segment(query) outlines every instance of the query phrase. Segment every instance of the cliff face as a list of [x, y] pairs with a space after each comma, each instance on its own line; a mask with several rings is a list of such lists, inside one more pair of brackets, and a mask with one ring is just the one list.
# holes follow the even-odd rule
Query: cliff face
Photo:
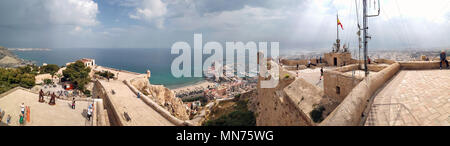
[[131, 81], [131, 84], [139, 90], [168, 111], [174, 116], [180, 119], [181, 120], [189, 120], [189, 116], [188, 111], [186, 107], [183, 103], [181, 99], [176, 97], [174, 93], [169, 89], [161, 85], [151, 85], [146, 77], [141, 79], [138, 79]]
[[11, 52], [5, 48], [4, 47], [0, 47], [0, 67], [16, 67], [28, 64], [29, 63], [25, 61], [19, 58], [18, 58]]

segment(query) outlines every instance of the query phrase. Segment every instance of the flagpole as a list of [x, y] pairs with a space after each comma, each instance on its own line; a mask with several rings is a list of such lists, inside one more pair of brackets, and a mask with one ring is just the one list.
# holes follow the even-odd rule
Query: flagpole
[[[337, 39], [339, 39], [339, 24], [336, 24], [336, 31]], [[336, 23], [339, 22], [339, 16], [338, 15], [340, 14], [336, 14]]]
[[[337, 31], [337, 38], [339, 41], [339, 28], [338, 30], [339, 24], [337, 24], [336, 23]], [[339, 21], [338, 16], [338, 12], [336, 16], [337, 16], [337, 21], [336, 22], [338, 23]]]
[[339, 33], [339, 22], [340, 24], [338, 16], [338, 11], [336, 17], [337, 17], [336, 24], [337, 22], [336, 26], [337, 30], [337, 34], [336, 47], [336, 52], [338, 52], [340, 48], [340, 44]]

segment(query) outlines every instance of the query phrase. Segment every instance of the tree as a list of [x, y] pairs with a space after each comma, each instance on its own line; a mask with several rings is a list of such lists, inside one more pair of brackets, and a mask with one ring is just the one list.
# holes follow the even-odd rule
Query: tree
[[95, 74], [99, 75], [108, 79], [113, 79], [115, 75], [114, 73], [107, 71], [98, 71], [100, 72], [95, 72]]
[[91, 70], [90, 68], [86, 66], [80, 61], [76, 61], [76, 62], [69, 65], [67, 67], [63, 72], [64, 80], [67, 81], [72, 81], [76, 88], [82, 91], [85, 91], [85, 85], [89, 83], [90, 81], [90, 79], [89, 74]]
[[49, 73], [52, 77], [52, 79], [55, 74], [60, 69], [58, 65], [52, 64], [47, 64], [49, 65], [42, 66], [40, 69], [40, 73]]
[[30, 88], [34, 86], [35, 84], [35, 74], [31, 72], [33, 71], [31, 66], [24, 66], [26, 67], [22, 67], [10, 69], [0, 68], [0, 93], [2, 93], [19, 86], [26, 88]]

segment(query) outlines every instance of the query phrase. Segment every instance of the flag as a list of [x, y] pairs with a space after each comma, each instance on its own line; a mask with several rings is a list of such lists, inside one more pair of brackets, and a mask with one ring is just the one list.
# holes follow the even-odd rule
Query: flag
[[344, 31], [343, 26], [339, 19], [337, 19], [337, 25], [340, 25], [342, 29], [342, 31], [343, 29]]

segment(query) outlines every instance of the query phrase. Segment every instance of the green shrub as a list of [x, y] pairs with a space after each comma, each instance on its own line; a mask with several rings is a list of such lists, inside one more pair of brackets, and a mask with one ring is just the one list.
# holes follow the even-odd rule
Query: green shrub
[[108, 71], [103, 71], [101, 72], [95, 72], [95, 74], [99, 75], [108, 79], [109, 78], [110, 79], [114, 78], [115, 74], [112, 73]]
[[91, 97], [91, 91], [90, 90], [87, 90], [83, 91], [84, 95], [88, 96], [86, 97]]
[[207, 121], [202, 125], [206, 126], [255, 126], [256, 124], [256, 119], [255, 114], [251, 111], [249, 111], [247, 105], [248, 101], [244, 100], [240, 100], [236, 102], [236, 106], [233, 109], [233, 111], [227, 114], [223, 115], [216, 119], [212, 119]]
[[256, 119], [253, 113], [254, 112], [248, 111], [237, 110], [225, 115], [223, 115], [217, 119], [213, 120], [209, 120], [202, 125], [206, 126], [255, 126], [256, 124]]
[[51, 79], [44, 79], [44, 84], [48, 85], [53, 83]]
[[287, 74], [285, 75], [285, 79], [287, 79], [291, 76], [288, 74]]
[[322, 106], [319, 106], [315, 108], [310, 112], [310, 115], [312, 119], [315, 123], [319, 123], [319, 122], [323, 121], [323, 115], [322, 117], [323, 111], [326, 109]]

